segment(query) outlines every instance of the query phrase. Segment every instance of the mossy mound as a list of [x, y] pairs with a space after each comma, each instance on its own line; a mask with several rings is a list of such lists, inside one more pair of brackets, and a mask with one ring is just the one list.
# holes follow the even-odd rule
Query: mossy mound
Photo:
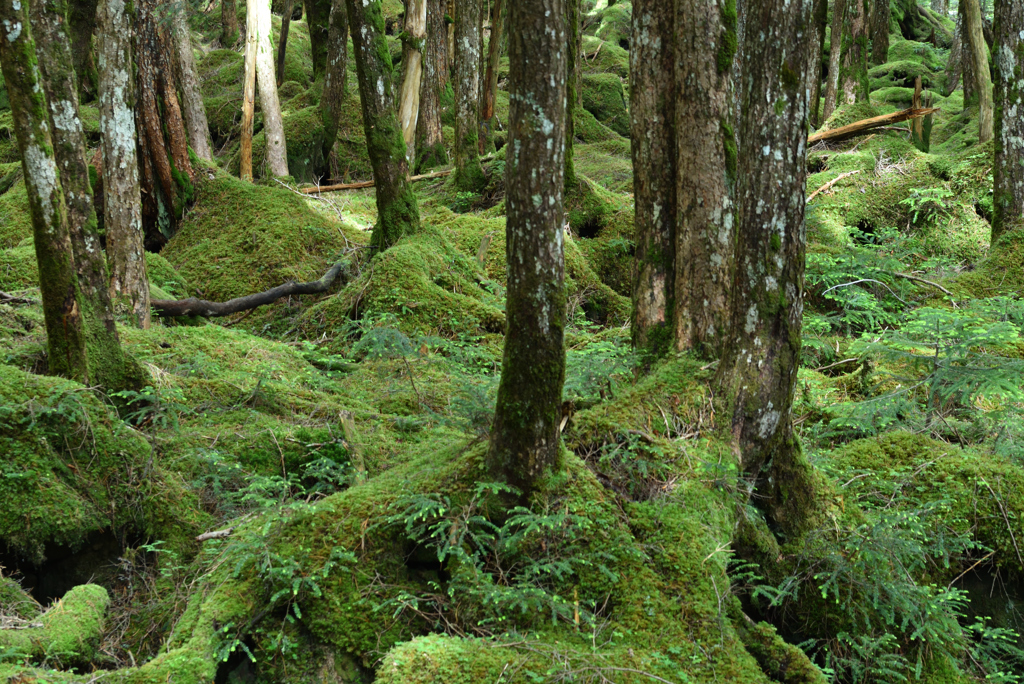
[[631, 34], [631, 22], [632, 6], [630, 2], [617, 2], [596, 14], [601, 18], [595, 34], [599, 38], [628, 51]]
[[892, 87], [914, 88], [916, 78], [921, 76], [923, 88], [941, 89], [944, 81], [944, 72], [934, 72], [921, 62], [910, 60], [901, 60], [893, 61], [871, 68], [868, 73], [870, 80], [870, 87], [871, 91]]
[[[24, 239], [32, 236], [32, 226], [26, 187], [23, 180], [17, 180], [7, 191], [0, 194], [0, 248], [7, 248], [14, 247]], [[20, 169], [16, 172], [12, 169], [9, 173], [20, 173]], [[20, 163], [16, 164], [20, 168]]]
[[154, 253], [146, 253], [145, 257], [146, 263], [146, 271], [151, 288], [157, 288], [170, 297], [176, 299], [184, 299], [190, 296], [191, 289], [187, 281], [163, 255]]
[[9, 659], [19, 658], [38, 663], [46, 663], [52, 666], [63, 667], [86, 666], [95, 660], [106, 623], [106, 613], [111, 599], [103, 587], [92, 584], [75, 587], [42, 614], [30, 615], [27, 628], [3, 629], [0, 633], [0, 647]]
[[620, 135], [626, 137], [630, 136], [630, 120], [621, 79], [616, 74], [585, 74], [583, 78], [582, 97], [584, 109], [592, 113], [597, 120]]
[[629, 52], [613, 43], [602, 40], [594, 36], [583, 36], [583, 47], [582, 74], [613, 74], [622, 79], [629, 79]]
[[0, 290], [7, 291], [24, 289], [38, 286], [38, 267], [33, 243], [29, 242], [27, 245], [5, 249], [0, 249]]

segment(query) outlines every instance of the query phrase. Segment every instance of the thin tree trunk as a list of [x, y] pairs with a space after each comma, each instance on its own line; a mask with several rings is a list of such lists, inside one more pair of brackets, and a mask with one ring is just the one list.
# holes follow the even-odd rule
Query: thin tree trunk
[[441, 94], [448, 81], [448, 47], [444, 0], [427, 0], [427, 35], [424, 52], [423, 78], [421, 83], [420, 110], [417, 123], [417, 158], [414, 170], [418, 173], [446, 164], [448, 160], [447, 152], [444, 145], [441, 120]]
[[22, 164], [33, 228], [34, 244], [39, 270], [43, 312], [47, 334], [48, 366], [50, 374], [59, 375], [88, 383], [86, 332], [82, 314], [83, 310], [68, 229], [66, 209], [58, 169], [53, 156], [53, 147], [47, 115], [47, 105], [36, 60], [36, 50], [29, 29], [28, 8], [17, 0], [0, 0], [0, 62], [13, 117], [13, 122]]
[[375, 183], [378, 218], [371, 235], [370, 246], [379, 251], [389, 248], [405, 235], [418, 231], [420, 224], [418, 204], [408, 179], [408, 165], [405, 155], [405, 145], [395, 106], [393, 91], [393, 67], [387, 46], [383, 16], [381, 12], [381, 0], [346, 0], [350, 31], [352, 36], [366, 141]]
[[871, 63], [877, 65], [883, 64], [888, 61], [889, 33], [891, 14], [890, 0], [875, 0], [871, 17], [871, 36], [872, 42]]
[[846, 21], [847, 2], [855, 2], [859, 0], [834, 0], [833, 15], [831, 24], [829, 65], [825, 92], [824, 107], [821, 118], [822, 124], [829, 119], [840, 102], [840, 78], [842, 66], [842, 38]]
[[[495, 106], [503, 25], [503, 0], [494, 0], [491, 10], [491, 29], [489, 41], [485, 75], [482, 85], [482, 94], [479, 117], [478, 152], [482, 155], [493, 149]], [[573, 30], [569, 28], [571, 51]], [[571, 6], [579, 0], [568, 0], [568, 5]]]
[[480, 32], [481, 16], [479, 0], [457, 0], [455, 20], [455, 102], [456, 110], [455, 133], [455, 170], [452, 180], [458, 189], [468, 191], [480, 191], [487, 183], [479, 160], [477, 119], [480, 87], [479, 69], [480, 57]]
[[975, 73], [974, 57], [971, 51], [965, 15], [966, 4], [961, 1], [958, 5], [958, 14], [961, 25], [961, 41], [960, 60], [962, 76], [962, 86], [964, 110], [976, 103], [977, 91], [977, 81]]
[[423, 52], [426, 36], [427, 0], [408, 0], [405, 19], [403, 57], [402, 61], [404, 72], [401, 91], [399, 114], [406, 150], [406, 157], [410, 167], [415, 161], [415, 137], [420, 107], [419, 103], [423, 65]]
[[145, 268], [139, 170], [135, 116], [136, 90], [131, 43], [133, 19], [124, 0], [101, 0], [98, 13], [99, 96], [101, 140], [104, 178], [104, 224], [110, 280], [110, 293], [116, 308], [126, 309], [136, 327], [147, 328], [150, 322], [149, 285]]
[[994, 94], [995, 116], [994, 206], [992, 228], [992, 244], [1005, 233], [1024, 227], [1024, 79], [1024, 4], [1004, 0], [995, 3], [994, 36], [995, 85]]
[[956, 19], [952, 45], [950, 51], [947, 63], [944, 96], [948, 97], [956, 88], [961, 78], [963, 65], [962, 48], [962, 13], [958, 12]]
[[[562, 213], [564, 174], [566, 41], [564, 0], [517, 0], [510, 5], [510, 136], [506, 170], [507, 208], [507, 326], [500, 382], [487, 462], [490, 471], [526, 495], [557, 462], [561, 442], [559, 432], [565, 364], [564, 333], [566, 298], [565, 294]], [[538, 62], [537, 55], [545, 55], [545, 61]]]
[[276, 81], [278, 88], [283, 83], [284, 79], [285, 61], [288, 37], [290, 26], [294, 0], [286, 0], [283, 11], [276, 66]]
[[931, 8], [934, 12], [938, 13], [943, 16], [948, 15], [948, 0], [931, 0]]
[[787, 534], [798, 529], [813, 499], [810, 474], [793, 431], [791, 413], [800, 357], [805, 245], [804, 213], [805, 201], [808, 37], [805, 32], [813, 7], [812, 0], [767, 0], [749, 7], [748, 25], [761, 28], [747, 32], [741, 48], [747, 56], [740, 86], [743, 111], [738, 139], [738, 168], [736, 192], [737, 235], [731, 323], [714, 384], [722, 431], [730, 436], [741, 472], [750, 477], [766, 505], [769, 520]]
[[68, 226], [79, 285], [86, 338], [88, 374], [89, 382], [112, 391], [123, 388], [125, 379], [124, 357], [117, 333], [109, 291], [106, 265], [101, 246], [89, 177], [89, 167], [86, 159], [84, 135], [78, 112], [78, 91], [76, 75], [72, 65], [71, 43], [65, 28], [66, 3], [57, 0], [52, 2], [32, 2], [31, 7], [32, 32], [37, 40], [37, 56], [44, 80], [46, 96], [49, 104], [54, 154], [66, 195]]
[[238, 42], [239, 36], [239, 25], [237, 15], [237, 9], [236, 0], [221, 0], [221, 11], [222, 31], [220, 37], [220, 43], [225, 48], [231, 48]]
[[333, 2], [339, 0], [303, 0], [310, 39], [314, 79], [318, 79], [326, 72], [328, 59], [329, 25]]
[[274, 67], [274, 59], [270, 5], [269, 0], [248, 0], [247, 12], [255, 15], [255, 29], [257, 42], [256, 65], [256, 73], [263, 119], [263, 131], [266, 138], [266, 155], [268, 170], [275, 176], [280, 177], [289, 176], [286, 145]]
[[327, 61], [324, 85], [320, 103], [321, 115], [324, 130], [323, 157], [327, 159], [337, 139], [340, 117], [340, 110], [347, 94], [348, 20], [343, 0], [333, 0], [329, 22]]
[[636, 247], [633, 292], [632, 338], [635, 346], [658, 352], [668, 351], [673, 333], [668, 320], [674, 308], [675, 284], [675, 260], [676, 180], [675, 103], [678, 98], [674, 76], [677, 33], [675, 29], [675, 3], [662, 0], [635, 0], [633, 7], [630, 46], [630, 83], [631, 141], [634, 183]]
[[187, 18], [188, 6], [186, 2], [179, 10], [172, 13], [173, 44], [176, 51], [175, 73], [181, 91], [182, 111], [190, 145], [198, 158], [208, 161], [213, 160], [207, 116], [195, 65], [190, 31]]
[[993, 98], [989, 61], [989, 49], [984, 37], [981, 11], [979, 0], [961, 0], [964, 11], [964, 30], [965, 44], [972, 63], [979, 104], [979, 142], [985, 142], [992, 139], [994, 132]]
[[254, 12], [247, 12], [246, 19], [246, 34], [244, 56], [243, 94], [240, 148], [240, 176], [243, 181], [253, 182], [252, 153], [252, 145], [256, 88], [256, 56], [258, 49], [257, 18]]
[[842, 66], [840, 88], [843, 100], [841, 104], [848, 104], [867, 100], [869, 96], [869, 84], [867, 74], [868, 52], [868, 40], [870, 33], [868, 17], [871, 0], [847, 0], [847, 14], [842, 43]]
[[98, 0], [77, 0], [70, 3], [62, 3], [66, 8], [67, 29], [71, 42], [71, 56], [77, 76], [82, 101], [89, 101], [97, 97], [98, 75], [93, 49], [93, 40], [96, 30]]
[[[567, 50], [566, 114], [565, 191], [567, 196], [579, 188], [579, 182], [575, 168], [574, 146], [575, 140], [575, 111], [582, 107], [582, 73], [582, 32], [581, 21], [582, 17], [580, 0], [565, 0], [566, 12]], [[492, 76], [488, 72], [488, 80]]]
[[811, 29], [811, 54], [809, 59], [810, 95], [810, 107], [809, 116], [811, 124], [816, 127], [820, 126], [822, 121], [819, 117], [821, 104], [821, 89], [823, 77], [822, 59], [826, 30], [828, 23], [828, 0], [815, 0]]

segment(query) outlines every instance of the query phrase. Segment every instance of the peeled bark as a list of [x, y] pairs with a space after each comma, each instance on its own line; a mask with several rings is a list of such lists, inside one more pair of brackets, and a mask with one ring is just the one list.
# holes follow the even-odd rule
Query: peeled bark
[[890, 0], [875, 0], [871, 17], [871, 38], [872, 42], [871, 63], [878, 66], [888, 61], [889, 33], [891, 14]]
[[869, 26], [868, 17], [871, 0], [847, 0], [846, 20], [842, 37], [842, 64], [840, 78], [841, 104], [850, 104], [869, 99], [869, 84], [867, 74]]
[[448, 43], [444, 0], [427, 0], [427, 37], [425, 43], [423, 58], [423, 77], [421, 83], [420, 110], [417, 122], [416, 144], [417, 154], [415, 169], [417, 173], [446, 164], [448, 160], [442, 133], [440, 97], [448, 81]]
[[564, 0], [517, 0], [510, 5], [510, 94], [509, 151], [506, 164], [507, 324], [501, 376], [487, 462], [491, 473], [527, 494], [557, 462], [559, 452], [562, 391], [565, 372], [564, 326], [566, 305], [562, 222], [564, 174], [566, 41]]
[[345, 0], [303, 0], [310, 37], [314, 79], [320, 78], [326, 72], [329, 55], [328, 50], [330, 27], [330, 19], [333, 3]]
[[283, 177], [289, 175], [287, 157], [286, 143], [275, 75], [270, 4], [268, 0], [248, 0], [247, 11], [247, 27], [247, 35], [253, 35], [256, 41], [256, 51], [255, 68], [260, 97], [261, 111], [263, 118], [263, 130], [266, 140], [266, 158], [268, 169], [274, 176]]
[[181, 91], [182, 112], [186, 126], [189, 143], [198, 158], [208, 161], [213, 160], [207, 116], [195, 65], [190, 31], [187, 19], [187, 3], [177, 11], [172, 12], [171, 16], [174, 48], [176, 52], [175, 67], [175, 75]]
[[63, 1], [31, 3], [32, 32], [37, 41], [37, 56], [44, 81], [46, 97], [50, 108], [50, 120], [55, 160], [60, 172], [61, 185], [65, 191], [69, 233], [80, 291], [86, 339], [88, 376], [89, 382], [111, 390], [123, 388], [125, 375], [124, 358], [114, 320], [114, 314], [109, 292], [106, 265], [101, 245], [89, 176], [89, 166], [86, 158], [83, 128], [78, 113], [78, 91], [76, 75], [72, 65], [70, 40], [65, 27], [66, 5]]
[[346, 0], [350, 30], [352, 37], [366, 141], [375, 182], [378, 218], [371, 235], [370, 245], [375, 250], [386, 250], [405, 235], [418, 231], [420, 223], [418, 204], [408, 179], [408, 164], [405, 157], [405, 145], [395, 106], [393, 91], [393, 68], [385, 37], [385, 26], [381, 8], [381, 0]]
[[17, 0], [0, 0], [0, 62], [13, 117], [14, 128], [21, 159], [33, 229], [34, 245], [38, 264], [42, 305], [47, 335], [48, 365], [50, 374], [64, 376], [87, 384], [86, 332], [82, 313], [83, 307], [74, 264], [63, 191], [57, 166], [53, 155], [46, 101], [36, 60], [36, 49], [29, 30], [28, 8]]
[[237, 15], [237, 9], [236, 0], [221, 0], [221, 11], [222, 31], [220, 37], [220, 43], [225, 48], [232, 48], [238, 41], [239, 37], [239, 25]]
[[809, 116], [811, 124], [816, 127], [821, 126], [821, 119], [819, 118], [822, 80], [823, 76], [822, 59], [827, 24], [828, 6], [828, 0], [815, 0], [811, 28], [811, 51], [809, 59], [810, 97], [810, 107]]
[[480, 84], [479, 74], [481, 13], [479, 0], [458, 0], [456, 4], [455, 24], [455, 70], [454, 85], [456, 114], [455, 129], [455, 170], [453, 180], [456, 187], [465, 191], [480, 191], [487, 183], [479, 160], [477, 120]]
[[985, 142], [992, 139], [994, 133], [992, 87], [989, 63], [989, 49], [984, 37], [980, 4], [978, 0], [960, 0], [964, 10], [964, 44], [972, 64], [977, 91], [979, 110], [979, 142]]
[[993, 29], [995, 43], [993, 51], [995, 78], [994, 98], [995, 114], [994, 206], [992, 228], [992, 244], [1003, 234], [1024, 227], [1024, 124], [1024, 4], [1005, 1], [996, 3]]
[[[503, 26], [503, 0], [494, 0], [491, 10], [491, 28], [487, 54], [485, 75], [482, 84], [482, 96], [480, 100], [480, 111], [478, 119], [479, 132], [478, 150], [481, 155], [493, 150], [494, 144], [493, 140], [494, 134], [495, 106]], [[579, 0], [567, 0], [572, 14], [571, 7]], [[573, 42], [570, 38], [570, 51], [573, 47]], [[574, 34], [570, 28], [569, 33], [570, 37]]]
[[283, 83], [284, 77], [285, 61], [288, 37], [290, 26], [294, 0], [286, 0], [282, 14], [282, 20], [277, 54], [276, 71], [276, 81], [278, 88]]
[[343, 0], [334, 0], [330, 14], [327, 53], [327, 64], [323, 89], [320, 102], [321, 118], [324, 127], [323, 155], [326, 160], [337, 139], [341, 108], [347, 93], [347, 70], [348, 20]]
[[858, 0], [834, 0], [833, 13], [831, 25], [829, 65], [824, 100], [824, 107], [821, 118], [820, 123], [826, 122], [835, 110], [840, 101], [840, 77], [842, 66], [842, 37], [846, 20], [847, 2], [854, 2]]
[[252, 160], [252, 140], [253, 136], [256, 86], [256, 56], [258, 49], [258, 41], [256, 27], [256, 17], [254, 13], [247, 11], [246, 38], [244, 53], [244, 63], [242, 117], [240, 137], [240, 178], [244, 181], [253, 182]]
[[110, 293], [116, 308], [126, 310], [136, 327], [148, 327], [150, 319], [149, 287], [144, 258], [139, 169], [137, 156], [135, 111], [136, 89], [131, 46], [132, 19], [124, 0], [101, 0], [98, 13], [100, 127], [104, 177], [104, 221], [110, 281]]
[[411, 167], [415, 160], [415, 137], [420, 107], [419, 103], [423, 65], [423, 48], [426, 37], [426, 0], [408, 0], [405, 19], [403, 56], [402, 60], [404, 72], [401, 90], [399, 114], [406, 150], [406, 158]]
[[750, 478], [770, 521], [786, 534], [798, 530], [813, 498], [809, 470], [793, 431], [791, 412], [800, 358], [805, 250], [804, 210], [805, 206], [808, 24], [813, 0], [765, 0], [749, 7], [748, 26], [761, 28], [747, 32], [740, 50], [758, 58], [745, 60], [743, 76], [739, 86], [743, 111], [738, 138], [738, 167], [736, 191], [736, 265], [732, 290], [731, 323], [713, 384], [721, 430], [729, 436], [742, 473]]

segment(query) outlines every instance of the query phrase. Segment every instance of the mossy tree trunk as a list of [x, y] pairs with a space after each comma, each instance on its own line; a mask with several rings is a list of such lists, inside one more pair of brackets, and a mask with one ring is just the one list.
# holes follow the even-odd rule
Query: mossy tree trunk
[[37, 43], [37, 55], [44, 82], [46, 98], [50, 108], [50, 120], [55, 161], [60, 171], [61, 184], [64, 190], [69, 232], [79, 286], [86, 337], [88, 381], [112, 391], [124, 388], [125, 376], [124, 358], [115, 324], [104, 255], [102, 249], [86, 157], [84, 133], [79, 115], [78, 86], [72, 58], [72, 46], [66, 29], [67, 3], [61, 0], [37, 1], [31, 4], [32, 33]]
[[371, 236], [371, 247], [375, 250], [384, 250], [395, 244], [403, 235], [418, 231], [420, 223], [418, 205], [408, 178], [408, 165], [405, 155], [405, 145], [395, 106], [393, 90], [393, 68], [385, 36], [385, 26], [380, 0], [346, 0], [350, 30], [352, 37], [366, 141], [374, 178], [378, 219]]
[[810, 109], [809, 116], [811, 124], [816, 127], [821, 126], [820, 111], [821, 88], [823, 77], [822, 59], [828, 21], [828, 0], [815, 0], [811, 29], [811, 50], [809, 61], [810, 95]]
[[404, 75], [402, 82], [399, 109], [399, 114], [406, 150], [407, 161], [411, 166], [415, 161], [415, 137], [420, 108], [419, 104], [423, 67], [423, 52], [426, 35], [426, 9], [427, 0], [408, 0], [406, 7], [405, 24], [403, 35], [403, 55], [402, 60]]
[[340, 119], [340, 110], [347, 94], [348, 34], [348, 20], [343, 0], [334, 0], [330, 13], [327, 52], [327, 64], [323, 89], [320, 102], [321, 118], [324, 130], [323, 157], [327, 159], [336, 142]]
[[110, 280], [110, 293], [116, 309], [127, 311], [132, 322], [139, 327], [148, 327], [150, 320], [150, 297], [144, 257], [140, 183], [135, 114], [136, 102], [136, 81], [134, 72], [131, 41], [133, 18], [125, 0], [101, 0], [98, 12], [99, 98], [101, 139], [104, 179], [104, 224]]
[[28, 7], [18, 0], [0, 0], [0, 63], [10, 104], [26, 187], [33, 228], [34, 244], [38, 264], [43, 311], [46, 329], [49, 373], [88, 383], [88, 376], [84, 308], [76, 274], [63, 191], [54, 156], [46, 101], [36, 58], [36, 50], [29, 28]]
[[91, 101], [96, 97], [98, 86], [98, 75], [93, 47], [93, 41], [96, 30], [98, 0], [76, 0], [69, 3], [62, 3], [66, 8], [65, 14], [68, 26], [68, 32], [71, 42], [71, 56], [77, 76], [80, 98], [84, 101]]
[[263, 122], [263, 130], [266, 140], [266, 160], [268, 169], [274, 176], [284, 177], [289, 175], [286, 144], [281, 111], [277, 90], [277, 82], [275, 71], [270, 4], [270, 0], [248, 0], [247, 15], [253, 15], [254, 22], [247, 21], [247, 32], [254, 30], [257, 44], [255, 65]]
[[288, 37], [290, 30], [290, 26], [294, 0], [287, 0], [284, 4], [282, 15], [282, 20], [277, 53], [276, 70], [277, 75], [276, 80], [278, 87], [283, 83], [284, 79], [285, 61]]
[[487, 462], [491, 473], [527, 493], [537, 486], [544, 473], [557, 464], [560, 442], [561, 401], [565, 370], [564, 330], [566, 298], [565, 293], [562, 215], [563, 211], [566, 59], [565, 0], [517, 0], [510, 5], [510, 112], [508, 153], [506, 165], [507, 211], [507, 326], [500, 382]]
[[741, 469], [766, 503], [768, 518], [785, 533], [798, 528], [812, 498], [810, 472], [793, 431], [791, 411], [800, 357], [805, 255], [805, 207], [808, 28], [813, 0], [765, 0], [757, 5], [747, 5], [749, 26], [763, 29], [746, 31], [741, 49], [745, 54], [742, 78], [739, 85], [742, 112], [738, 141], [738, 165], [736, 191], [737, 236], [730, 325], [713, 385], [718, 407], [719, 426], [730, 439]]
[[446, 164], [448, 160], [443, 138], [441, 118], [441, 95], [448, 83], [448, 51], [447, 28], [445, 20], [445, 0], [427, 0], [427, 35], [425, 43], [423, 59], [423, 77], [421, 83], [420, 110], [417, 122], [416, 144], [417, 154], [415, 169], [417, 173], [422, 173], [432, 168]]
[[238, 42], [240, 35], [239, 23], [237, 16], [237, 7], [236, 0], [221, 0], [221, 16], [222, 30], [220, 36], [220, 42], [222, 47], [231, 49]]
[[183, 118], [186, 124], [188, 141], [197, 157], [212, 162], [213, 158], [207, 117], [193, 55], [191, 33], [188, 22], [188, 4], [184, 3], [170, 13], [173, 46], [175, 51], [174, 69], [176, 81], [180, 87]]
[[847, 3], [858, 0], [834, 0], [830, 36], [830, 49], [829, 62], [822, 114], [819, 125], [828, 120], [840, 102], [840, 79], [842, 67], [842, 39], [847, 11]]
[[342, 2], [346, 0], [305, 0], [303, 1], [310, 38], [314, 79], [320, 78], [325, 72], [327, 68], [330, 25], [330, 19], [333, 2]]
[[479, 0], [457, 0], [454, 20], [455, 32], [455, 63], [454, 86], [456, 114], [455, 127], [455, 169], [452, 177], [454, 185], [460, 190], [476, 192], [482, 190], [487, 183], [479, 158], [477, 120], [480, 88], [481, 30], [481, 10]]
[[[500, 52], [504, 22], [504, 7], [503, 0], [494, 0], [491, 9], [490, 27], [491, 26], [486, 63], [485, 75], [481, 85], [480, 111], [478, 119], [478, 150], [480, 154], [484, 154], [494, 149], [495, 104], [497, 92], [498, 70], [500, 59]], [[569, 0], [570, 5], [575, 0]]]
[[958, 12], [956, 19], [952, 45], [950, 49], [949, 57], [947, 61], [944, 95], [948, 97], [955, 90], [959, 83], [961, 78], [963, 65], [962, 46], [962, 13]]
[[966, 4], [962, 2], [958, 2], [958, 21], [960, 29], [960, 66], [964, 108], [977, 104], [977, 81], [975, 73], [974, 57], [970, 47], [965, 14]]
[[985, 142], [992, 139], [994, 133], [993, 116], [993, 93], [989, 62], [989, 49], [984, 37], [980, 0], [960, 0], [964, 13], [964, 44], [965, 52], [972, 65], [973, 69], [979, 108], [979, 142]]
[[872, 46], [870, 62], [875, 65], [879, 65], [888, 61], [889, 38], [889, 32], [891, 16], [890, 0], [874, 0], [873, 9], [871, 15], [871, 40]]
[[868, 100], [869, 95], [869, 85], [867, 70], [869, 48], [868, 44], [870, 32], [869, 17], [871, 0], [847, 0], [847, 8], [842, 39], [842, 62], [840, 80], [841, 105]]
[[1003, 233], [1024, 227], [1024, 4], [1007, 0], [997, 0], [995, 7], [993, 59], [995, 63], [994, 116], [995, 150], [994, 173], [994, 205], [992, 229], [992, 243]]
[[[566, 0], [567, 61], [566, 100], [566, 108], [565, 191], [567, 195], [577, 189], [580, 183], [575, 170], [574, 155], [575, 129], [575, 111], [582, 107], [582, 28], [581, 23], [582, 17], [580, 0]], [[496, 76], [493, 84], [496, 91]], [[492, 76], [488, 73], [488, 83]]]

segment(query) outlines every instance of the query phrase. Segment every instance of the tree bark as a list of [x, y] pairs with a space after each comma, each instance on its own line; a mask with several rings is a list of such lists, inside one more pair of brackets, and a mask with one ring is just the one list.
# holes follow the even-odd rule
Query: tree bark
[[276, 65], [276, 81], [278, 88], [283, 83], [284, 79], [285, 61], [288, 37], [290, 26], [294, 0], [286, 0], [283, 10]]
[[13, 122], [22, 164], [33, 228], [34, 244], [39, 271], [42, 306], [47, 334], [48, 366], [50, 374], [59, 375], [88, 383], [86, 340], [82, 301], [75, 269], [63, 191], [54, 157], [47, 112], [47, 105], [36, 60], [36, 49], [29, 30], [28, 8], [17, 0], [0, 0], [0, 62], [13, 117]]
[[965, 109], [976, 103], [977, 91], [977, 81], [975, 70], [974, 57], [970, 45], [965, 14], [966, 3], [958, 2], [958, 14], [961, 26], [961, 44], [960, 55], [963, 101]]
[[255, 23], [247, 22], [247, 31], [254, 30], [257, 44], [256, 57], [256, 73], [263, 119], [263, 130], [266, 140], [266, 157], [268, 169], [274, 176], [284, 177], [289, 175], [285, 137], [275, 75], [270, 4], [270, 0], [248, 0], [247, 15], [254, 15]]
[[840, 102], [840, 78], [842, 66], [842, 37], [846, 20], [847, 2], [855, 2], [859, 0], [834, 0], [833, 14], [831, 24], [829, 65], [825, 92], [824, 107], [820, 123], [827, 121], [831, 116]]
[[402, 60], [404, 76], [402, 81], [399, 114], [406, 150], [406, 158], [411, 167], [415, 161], [415, 137], [420, 107], [419, 103], [423, 65], [423, 49], [426, 36], [426, 0], [408, 0], [405, 18], [405, 26], [403, 38], [403, 56]]
[[847, 0], [846, 20], [842, 40], [842, 64], [840, 88], [842, 95], [842, 105], [868, 100], [869, 96], [869, 84], [867, 74], [868, 52], [868, 42], [870, 31], [868, 18], [871, 0]]
[[811, 28], [811, 52], [809, 60], [810, 88], [810, 107], [809, 116], [811, 124], [816, 127], [820, 127], [822, 120], [819, 116], [821, 105], [821, 95], [823, 75], [822, 59], [826, 30], [828, 23], [828, 0], [815, 0]]
[[77, 0], [70, 3], [62, 3], [66, 8], [66, 15], [68, 26], [68, 32], [71, 42], [71, 56], [77, 76], [80, 95], [83, 101], [89, 101], [97, 97], [98, 75], [93, 49], [93, 40], [96, 30], [98, 0]]
[[938, 13], [943, 16], [948, 16], [948, 0], [931, 0], [931, 8], [934, 12]]
[[182, 112], [186, 126], [189, 143], [198, 158], [212, 162], [213, 158], [207, 117], [195, 65], [190, 31], [187, 18], [188, 6], [186, 2], [179, 10], [172, 12], [171, 16], [174, 48], [176, 52], [175, 73], [181, 92]]
[[[567, 196], [579, 188], [579, 180], [576, 174], [574, 153], [575, 131], [575, 111], [582, 107], [582, 93], [581, 89], [582, 79], [582, 38], [581, 21], [582, 17], [580, 0], [565, 0], [567, 41], [566, 121], [565, 176], [565, 191]], [[488, 81], [492, 77], [489, 70]]]
[[[480, 111], [478, 119], [478, 152], [482, 155], [494, 149], [494, 125], [500, 51], [504, 24], [503, 9], [503, 0], [494, 0], [491, 10], [491, 28], [487, 54], [485, 75], [482, 84], [482, 96], [480, 102]], [[568, 5], [572, 6], [576, 0], [569, 0]], [[571, 28], [568, 33], [573, 36]], [[570, 51], [572, 42], [570, 37]]]
[[344, 0], [334, 0], [330, 13], [327, 52], [327, 64], [323, 89], [320, 102], [321, 116], [324, 130], [323, 157], [327, 159], [337, 139], [340, 117], [340, 110], [347, 94], [348, 23]]
[[147, 328], [150, 320], [149, 285], [145, 268], [139, 170], [136, 142], [137, 138], [134, 112], [136, 104], [136, 82], [134, 74], [131, 41], [133, 20], [124, 0], [101, 0], [98, 13], [100, 123], [104, 178], [104, 220], [110, 281], [110, 293], [116, 308], [126, 310], [135, 326]]
[[222, 31], [220, 37], [220, 42], [222, 47], [231, 49], [238, 42], [239, 36], [239, 25], [237, 15], [237, 9], [236, 0], [221, 0], [221, 11]]
[[427, 36], [424, 49], [423, 62], [423, 76], [421, 84], [420, 109], [417, 124], [416, 144], [417, 154], [415, 169], [418, 174], [432, 168], [447, 164], [448, 158], [443, 139], [440, 102], [442, 93], [448, 82], [448, 51], [447, 28], [445, 22], [445, 6], [443, 0], [427, 0]]
[[487, 461], [490, 471], [525, 494], [536, 487], [545, 472], [557, 465], [560, 443], [561, 400], [565, 371], [564, 328], [565, 304], [562, 208], [564, 177], [566, 41], [564, 0], [517, 0], [510, 5], [510, 137], [506, 168], [507, 208], [507, 325], [500, 383]]
[[240, 178], [244, 181], [253, 182], [252, 158], [252, 143], [254, 124], [256, 85], [257, 76], [256, 71], [256, 56], [258, 49], [258, 39], [256, 27], [257, 19], [254, 12], [247, 12], [246, 19], [246, 33], [244, 53], [243, 95], [241, 128], [240, 137]]
[[769, 520], [787, 534], [798, 529], [812, 499], [810, 472], [793, 431], [791, 412], [800, 356], [805, 248], [804, 211], [805, 206], [808, 24], [813, 0], [765, 0], [757, 5], [749, 5], [748, 23], [761, 29], [746, 32], [741, 49], [746, 55], [740, 91], [743, 112], [738, 139], [738, 167], [736, 193], [737, 250], [732, 293], [731, 324], [713, 383], [721, 428], [729, 435], [742, 472], [750, 478], [765, 503]]
[[418, 204], [408, 179], [408, 165], [405, 155], [405, 146], [395, 107], [393, 91], [393, 68], [385, 37], [385, 27], [380, 0], [346, 0], [350, 30], [352, 37], [366, 140], [375, 183], [378, 218], [371, 235], [371, 249], [382, 251], [393, 245], [404, 235], [418, 231], [420, 223]]
[[[965, 46], [973, 67], [979, 107], [979, 142], [985, 142], [992, 139], [994, 134], [993, 93], [989, 62], [989, 49], [984, 37], [981, 11], [979, 0], [960, 0], [964, 10], [964, 28]], [[965, 92], [965, 107], [967, 105]]]
[[889, 33], [891, 14], [890, 0], [875, 0], [871, 17], [871, 36], [872, 42], [871, 63], [875, 65], [883, 64], [888, 61]]
[[995, 79], [994, 97], [995, 115], [994, 206], [992, 228], [992, 244], [1005, 233], [1024, 227], [1024, 6], [1020, 2], [996, 1], [994, 21], [994, 47], [993, 51]]
[[944, 91], [944, 96], [948, 97], [956, 88], [961, 78], [963, 65], [962, 46], [962, 13], [958, 12], [956, 19], [954, 34], [946, 69], [946, 75]]
[[86, 341], [88, 377], [90, 383], [99, 385], [112, 391], [123, 388], [125, 379], [124, 357], [115, 325], [113, 309], [108, 288], [107, 270], [97, 226], [82, 126], [78, 113], [78, 87], [72, 59], [72, 50], [64, 19], [67, 14], [67, 4], [60, 0], [49, 2], [33, 2], [30, 7], [33, 34], [37, 41], [37, 56], [44, 80], [46, 97], [49, 104], [54, 156], [65, 192], [69, 234], [80, 291]]
[[632, 298], [633, 302], [632, 335], [634, 346], [665, 352], [671, 344], [672, 331], [668, 320], [674, 308], [675, 284], [676, 157], [674, 132], [675, 106], [678, 96], [674, 75], [676, 54], [675, 3], [662, 0], [635, 0], [632, 15], [630, 48], [630, 97], [632, 156], [634, 179], [636, 249]]
[[346, 0], [303, 0], [310, 37], [314, 79], [318, 79], [325, 74], [327, 68], [330, 25], [330, 19], [333, 3]]
[[457, 189], [475, 192], [482, 190], [487, 183], [479, 160], [477, 119], [480, 87], [479, 65], [481, 56], [480, 45], [481, 10], [479, 0], [457, 0], [455, 19], [455, 102], [456, 110], [455, 133], [455, 172], [452, 179]]

